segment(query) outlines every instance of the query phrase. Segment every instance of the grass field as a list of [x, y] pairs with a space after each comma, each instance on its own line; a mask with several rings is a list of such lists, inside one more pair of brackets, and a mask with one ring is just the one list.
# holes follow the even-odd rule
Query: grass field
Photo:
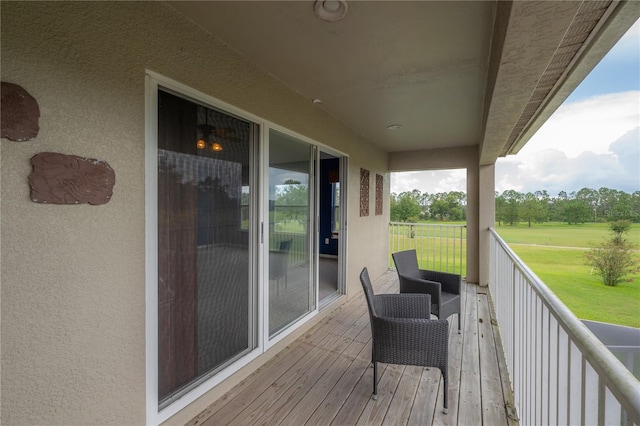
[[[606, 224], [569, 225], [553, 223], [536, 225], [529, 229], [526, 225], [496, 227], [497, 232], [510, 246], [514, 251], [555, 294], [580, 318], [623, 325], [640, 328], [640, 273], [630, 276], [630, 282], [625, 282], [615, 287], [606, 287], [584, 262], [585, 248], [595, 247], [610, 235]], [[626, 238], [640, 248], [640, 224], [634, 224]], [[636, 255], [640, 260], [640, 251]]]
[[[578, 247], [589, 248], [597, 246], [606, 238], [610, 236], [608, 225], [605, 223], [574, 225], [569, 225], [562, 223], [545, 223], [543, 224], [535, 224], [530, 228], [525, 224], [521, 224], [514, 226], [496, 226], [495, 229], [506, 242], [511, 243], [533, 244], [541, 245], [568, 247]], [[626, 239], [640, 247], [640, 224], [633, 224], [630, 231], [626, 236]]]

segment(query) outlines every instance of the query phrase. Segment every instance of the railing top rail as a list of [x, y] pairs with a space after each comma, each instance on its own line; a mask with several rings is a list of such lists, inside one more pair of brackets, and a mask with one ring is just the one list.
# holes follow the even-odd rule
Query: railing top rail
[[514, 264], [528, 281], [533, 289], [571, 339], [575, 343], [621, 404], [631, 416], [635, 424], [640, 422], [640, 383], [633, 375], [611, 352], [539, 278], [529, 268], [510, 248], [493, 228], [489, 229], [497, 242], [512, 260]]
[[405, 225], [426, 226], [448, 227], [461, 228], [466, 228], [466, 225], [458, 224], [443, 224], [423, 223], [401, 222], [390, 222], [390, 225]]

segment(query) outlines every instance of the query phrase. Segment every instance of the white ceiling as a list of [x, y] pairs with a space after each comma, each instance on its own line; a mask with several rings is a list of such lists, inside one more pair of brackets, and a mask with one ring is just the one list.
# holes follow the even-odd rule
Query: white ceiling
[[[172, 1], [171, 6], [308, 100], [320, 99], [322, 108], [376, 145], [389, 152], [412, 151], [476, 145], [481, 151], [481, 162], [488, 164], [510, 151], [512, 145], [523, 145], [530, 136], [523, 131], [539, 125], [550, 113], [546, 110], [559, 106], [558, 96], [566, 97], [590, 69], [635, 20], [625, 15], [619, 18], [615, 2], [545, 2], [445, 1], [349, 1], [347, 15], [339, 22], [325, 22], [314, 15], [314, 1], [218, 1], [206, 2]], [[576, 60], [563, 65], [569, 71], [543, 92], [539, 83], [549, 73], [548, 66], [561, 44], [580, 22], [587, 41], [591, 40], [594, 59], [579, 64]], [[399, 124], [403, 127], [393, 131], [386, 129], [389, 124]], [[598, 38], [604, 39], [604, 48], [596, 49]], [[588, 31], [584, 29], [585, 17], [591, 19]], [[543, 95], [537, 104], [531, 101]], [[636, 6], [631, 13], [640, 14]]]

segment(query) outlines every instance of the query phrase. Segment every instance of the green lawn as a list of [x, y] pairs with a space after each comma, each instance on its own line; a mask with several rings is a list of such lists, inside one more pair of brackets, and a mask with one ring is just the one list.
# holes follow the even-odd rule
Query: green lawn
[[[615, 287], [607, 287], [600, 281], [598, 276], [592, 274], [589, 266], [584, 263], [585, 250], [570, 247], [593, 247], [609, 236], [607, 224], [566, 225], [562, 224], [542, 224], [529, 228], [525, 225], [496, 227], [497, 232], [510, 246], [514, 251], [539, 277], [579, 318], [630, 326], [640, 328], [640, 272], [630, 277], [631, 282], [625, 282]], [[640, 246], [640, 225], [635, 223], [627, 239]]]
[[[503, 224], [502, 226], [494, 226], [496, 230], [505, 241], [509, 243], [521, 243], [553, 246], [582, 247], [590, 248], [599, 245], [602, 241], [610, 236], [608, 225], [604, 223], [573, 225], [568, 225], [564, 223], [555, 223], [533, 224], [531, 228], [522, 223], [514, 226], [507, 226]], [[636, 246], [640, 246], [640, 224], [633, 224], [630, 231], [625, 237]]]

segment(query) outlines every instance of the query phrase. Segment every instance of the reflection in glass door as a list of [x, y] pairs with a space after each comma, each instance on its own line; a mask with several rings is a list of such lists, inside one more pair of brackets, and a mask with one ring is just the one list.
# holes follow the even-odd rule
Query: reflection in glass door
[[253, 270], [251, 212], [253, 208], [253, 151], [257, 125], [164, 91], [158, 92], [158, 206], [158, 398], [161, 408], [256, 347], [254, 313], [256, 286], [252, 274]]
[[273, 336], [315, 308], [315, 295], [312, 284], [312, 269], [313, 203], [313, 181], [312, 177], [313, 163], [313, 146], [309, 144], [271, 129], [269, 135], [269, 216], [268, 220], [269, 242], [268, 267], [269, 273], [269, 335]]

